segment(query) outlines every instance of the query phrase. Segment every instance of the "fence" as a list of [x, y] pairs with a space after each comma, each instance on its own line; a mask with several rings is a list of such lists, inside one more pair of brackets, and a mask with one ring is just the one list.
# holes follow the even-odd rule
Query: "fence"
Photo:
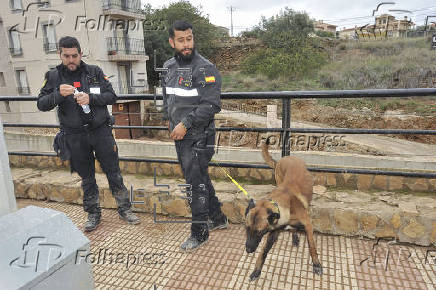
[[[381, 134], [385, 135], [400, 134], [436, 135], [436, 130], [383, 129], [360, 129], [338, 128], [291, 128], [291, 99], [298, 99], [344, 98], [374, 98], [413, 97], [417, 98], [427, 96], [436, 96], [436, 89], [430, 88], [423, 89], [395, 89], [359, 90], [304, 91], [260, 92], [230, 92], [221, 94], [221, 99], [281, 99], [283, 108], [282, 113], [282, 128], [253, 128], [221, 127], [216, 129], [219, 131], [263, 132], [264, 133], [270, 132], [281, 133], [281, 138], [282, 156], [290, 155], [289, 139], [291, 133], [319, 133], [342, 134]], [[436, 178], [436, 173], [428, 172], [410, 172], [382, 170], [375, 170], [355, 168], [328, 168], [310, 167], [309, 171], [320, 172], [370, 174], [414, 177], [429, 178]], [[125, 94], [119, 96], [119, 100], [162, 100], [162, 95], [144, 94]], [[255, 164], [249, 163], [238, 163], [226, 162], [219, 165], [226, 167], [251, 168], [270, 168], [266, 165]], [[119, 159], [123, 161], [142, 162], [173, 163], [178, 163], [174, 160], [142, 158], [128, 158], [124, 157]], [[60, 125], [32, 124], [19, 124], [5, 123], [4, 127], [56, 128]], [[115, 129], [167, 130], [167, 126], [114, 126]], [[37, 97], [23, 96], [17, 97], [11, 96], [1, 96], [0, 101], [36, 101]], [[9, 152], [10, 155], [40, 156], [56, 156], [55, 154], [35, 152]], [[214, 162], [210, 166], [217, 166]]]

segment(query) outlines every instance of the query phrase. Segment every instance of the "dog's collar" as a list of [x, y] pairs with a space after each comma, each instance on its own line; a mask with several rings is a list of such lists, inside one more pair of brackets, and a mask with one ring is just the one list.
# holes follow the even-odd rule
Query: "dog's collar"
[[280, 211], [278, 203], [274, 201], [271, 199], [269, 199], [270, 203], [274, 206], [274, 208], [273, 212], [279, 214], [280, 214]]

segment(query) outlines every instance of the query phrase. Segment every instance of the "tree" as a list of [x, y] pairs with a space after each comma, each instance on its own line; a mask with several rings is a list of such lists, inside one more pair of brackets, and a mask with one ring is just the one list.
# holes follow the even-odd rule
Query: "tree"
[[250, 74], [260, 73], [272, 78], [280, 76], [285, 77], [294, 77], [308, 72], [318, 67], [325, 62], [325, 56], [319, 50], [315, 39], [309, 37], [309, 34], [314, 32], [313, 22], [306, 13], [295, 12], [287, 7], [277, 15], [268, 19], [263, 16], [260, 24], [250, 31], [242, 34], [244, 35], [259, 38], [267, 45], [267, 49], [261, 50], [255, 54], [247, 58], [243, 63], [243, 72]]
[[213, 55], [216, 46], [215, 42], [218, 37], [222, 37], [222, 32], [209, 22], [209, 19], [204, 16], [200, 6], [199, 8], [192, 6], [188, 1], [182, 1], [173, 3], [168, 6], [161, 9], [152, 9], [149, 4], [144, 7], [144, 12], [146, 16], [144, 23], [144, 30], [145, 52], [151, 58], [147, 67], [148, 80], [150, 87], [157, 85], [159, 81], [158, 74], [154, 69], [154, 52], [156, 49], [156, 67], [162, 67], [165, 61], [172, 57], [174, 53], [168, 42], [169, 35], [168, 30], [175, 20], [184, 20], [192, 24], [196, 49], [207, 58]]
[[320, 37], [327, 37], [334, 38], [336, 36], [335, 33], [327, 31], [319, 30], [315, 31], [315, 34]]

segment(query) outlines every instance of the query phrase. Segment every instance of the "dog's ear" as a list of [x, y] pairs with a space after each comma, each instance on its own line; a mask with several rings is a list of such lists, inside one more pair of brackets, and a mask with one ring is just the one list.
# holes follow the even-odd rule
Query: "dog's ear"
[[270, 225], [273, 225], [275, 221], [276, 220], [280, 219], [280, 215], [279, 213], [275, 213], [270, 210], [268, 210], [268, 221]]
[[254, 208], [255, 206], [254, 200], [251, 198], [249, 201], [248, 208], [247, 206], [245, 213], [245, 215], [246, 217], [250, 209]]

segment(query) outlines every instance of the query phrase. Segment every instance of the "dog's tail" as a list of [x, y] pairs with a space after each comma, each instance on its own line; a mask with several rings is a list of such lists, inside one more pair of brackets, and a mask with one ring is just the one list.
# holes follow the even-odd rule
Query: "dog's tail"
[[275, 169], [277, 163], [278, 162], [273, 159], [268, 150], [269, 145], [271, 136], [269, 136], [262, 145], [262, 156], [265, 161], [268, 165], [274, 169]]

